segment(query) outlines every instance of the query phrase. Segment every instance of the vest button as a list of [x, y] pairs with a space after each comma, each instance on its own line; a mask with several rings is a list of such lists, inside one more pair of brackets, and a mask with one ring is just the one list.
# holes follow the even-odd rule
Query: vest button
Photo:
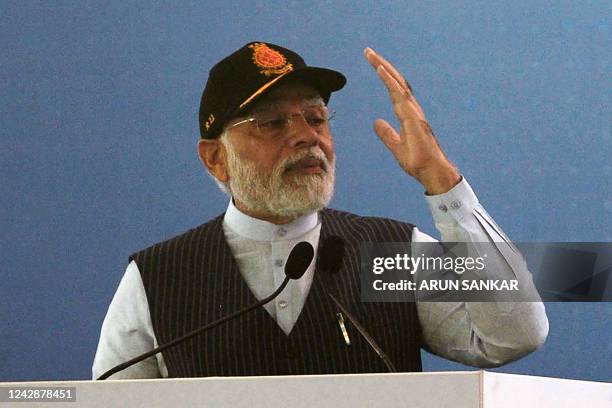
[[288, 302], [284, 300], [282, 300], [278, 302], [279, 307], [284, 309], [285, 308], [288, 306]]

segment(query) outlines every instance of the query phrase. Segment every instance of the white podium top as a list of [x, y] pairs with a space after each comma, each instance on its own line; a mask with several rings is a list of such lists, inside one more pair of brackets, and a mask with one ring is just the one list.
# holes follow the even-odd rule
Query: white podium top
[[612, 384], [507, 374], [474, 371], [470, 372], [443, 372], [421, 373], [331, 375], [319, 376], [220, 377], [212, 378], [86, 381], [6, 383], [0, 383], [0, 402], [0, 406], [37, 407], [49, 407], [47, 402], [36, 403], [30, 400], [16, 404], [16, 400], [7, 401], [8, 390], [22, 388], [75, 387], [76, 402], [53, 402], [52, 407], [227, 407], [235, 408], [274, 407], [292, 408], [307, 407], [353, 407], [470, 408], [537, 408], [574, 408], [578, 407], [599, 408], [612, 408]]

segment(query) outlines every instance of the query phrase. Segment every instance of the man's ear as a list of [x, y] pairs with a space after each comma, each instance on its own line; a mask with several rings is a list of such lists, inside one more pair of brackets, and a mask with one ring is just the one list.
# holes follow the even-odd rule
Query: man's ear
[[199, 156], [203, 164], [215, 178], [224, 183], [228, 182], [229, 176], [227, 169], [227, 157], [225, 147], [220, 141], [219, 139], [201, 139], [198, 143], [198, 150]]

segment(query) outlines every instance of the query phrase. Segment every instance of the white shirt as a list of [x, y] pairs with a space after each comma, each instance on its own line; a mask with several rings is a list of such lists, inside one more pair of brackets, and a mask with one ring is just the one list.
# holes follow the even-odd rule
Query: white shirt
[[[542, 345], [548, 333], [548, 323], [543, 304], [539, 302], [457, 302], [417, 302], [417, 309], [425, 346], [435, 354], [469, 365], [481, 367], [497, 366], [518, 359]], [[251, 217], [239, 211], [230, 201], [223, 223], [224, 233], [244, 279], [255, 296], [260, 299], [272, 293], [284, 279], [284, 263], [294, 245], [301, 241], [309, 241], [317, 251], [321, 225], [318, 213], [307, 214], [289, 224], [277, 225]], [[442, 236], [442, 241], [455, 242], [496, 242], [499, 250], [499, 259], [488, 258], [488, 265], [498, 265], [496, 279], [518, 279], [521, 285], [535, 291], [531, 276], [521, 255], [481, 205], [468, 183], [464, 179], [447, 193], [426, 197], [436, 225]], [[136, 263], [132, 261], [128, 266], [112, 301], [102, 326], [100, 339], [92, 370], [94, 380], [112, 367], [159, 346], [153, 329], [144, 286]], [[292, 280], [277, 298], [264, 307], [284, 332], [289, 333], [298, 319], [312, 283], [315, 265], [313, 261], [303, 276], [297, 280]], [[115, 374], [109, 378], [144, 378], [167, 377], [168, 373], [162, 354], [157, 355]], [[412, 242], [436, 242], [432, 237], [414, 228]]]

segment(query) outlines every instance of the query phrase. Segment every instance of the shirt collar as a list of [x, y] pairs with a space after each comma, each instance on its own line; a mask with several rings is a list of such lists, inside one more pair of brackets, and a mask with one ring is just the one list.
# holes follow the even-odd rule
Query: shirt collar
[[287, 240], [294, 239], [303, 235], [317, 226], [318, 222], [318, 213], [314, 212], [302, 216], [288, 224], [278, 225], [246, 215], [237, 208], [235, 206], [231, 198], [228, 207], [224, 217], [224, 224], [237, 234], [246, 238], [259, 241]]

